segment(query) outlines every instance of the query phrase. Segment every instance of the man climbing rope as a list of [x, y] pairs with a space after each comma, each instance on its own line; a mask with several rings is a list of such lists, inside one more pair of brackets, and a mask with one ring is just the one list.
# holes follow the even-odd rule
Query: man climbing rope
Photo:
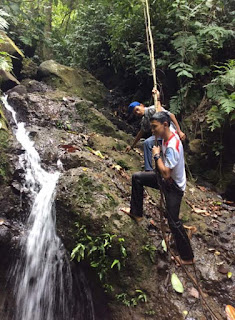
[[170, 129], [170, 116], [165, 112], [157, 112], [150, 119], [150, 124], [152, 132], [156, 140], [159, 137], [163, 139], [162, 144], [162, 157], [160, 154], [160, 146], [154, 146], [152, 149], [152, 154], [156, 163], [157, 169], [161, 175], [154, 171], [144, 172], [137, 172], [132, 175], [132, 190], [130, 208], [122, 208], [121, 210], [127, 214], [137, 222], [141, 221], [143, 217], [143, 196], [144, 186], [153, 187], [151, 188], [159, 189], [163, 192], [166, 204], [166, 214], [171, 231], [174, 237], [175, 243], [180, 257], [176, 259], [183, 264], [193, 264], [193, 252], [186, 232], [179, 218], [179, 214], [181, 202], [186, 185], [186, 179], [183, 146], [177, 134], [173, 133]]
[[[128, 108], [129, 113], [133, 112], [137, 117], [142, 117], [141, 124], [141, 128], [133, 142], [131, 146], [127, 146], [126, 152], [128, 152], [135, 147], [138, 142], [144, 135], [150, 131], [150, 118], [157, 112], [155, 106], [146, 107], [141, 103], [135, 101], [130, 104]], [[176, 132], [179, 136], [181, 140], [185, 140], [185, 134], [181, 130], [175, 115], [171, 113], [162, 107], [160, 100], [160, 95], [158, 90], [153, 89], [152, 93], [154, 94], [157, 93], [157, 104], [158, 102], [157, 110], [163, 111], [167, 113], [170, 117], [171, 121], [170, 129], [172, 132]], [[152, 148], [154, 144], [155, 140], [155, 136], [151, 136], [144, 141], [144, 157], [145, 171], [153, 171], [152, 164]]]

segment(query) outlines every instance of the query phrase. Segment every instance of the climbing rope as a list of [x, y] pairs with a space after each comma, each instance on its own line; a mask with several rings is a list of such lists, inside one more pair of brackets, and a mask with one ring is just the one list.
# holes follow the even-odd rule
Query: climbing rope
[[[172, 255], [176, 262], [178, 262], [183, 270], [192, 282], [197, 288], [201, 299], [203, 310], [205, 306], [214, 320], [219, 320], [219, 319], [208, 304], [205, 298], [205, 295], [200, 287], [199, 282], [197, 278], [196, 269], [194, 260], [192, 264], [194, 269], [195, 277], [187, 270], [184, 264], [182, 264], [181, 259], [177, 259], [176, 255], [174, 253], [171, 249], [167, 240], [164, 223], [163, 210], [167, 213], [167, 217], [172, 221], [170, 222], [177, 227], [173, 219], [167, 210], [166, 203], [163, 190], [162, 179], [160, 174], [158, 170], [156, 169], [158, 183], [160, 191], [161, 198], [160, 203], [160, 223], [162, 235], [168, 249], [171, 255]], [[151, 28], [151, 23], [149, 5], [148, 0], [142, 0], [144, 8], [144, 15], [146, 31], [147, 45], [148, 50], [150, 58], [153, 78], [154, 89], [157, 89], [157, 84], [156, 71], [154, 51], [154, 45], [152, 33]], [[154, 104], [157, 111], [161, 111], [160, 106], [157, 102], [157, 93], [154, 93]], [[181, 235], [185, 238], [185, 236], [180, 229], [178, 229], [181, 233]], [[184, 240], [188, 242], [188, 238]], [[156, 167], [157, 169], [157, 164]]]
[[153, 89], [155, 89], [154, 92], [153, 97], [154, 95], [154, 105], [157, 111], [161, 111], [161, 107], [158, 103], [157, 92], [155, 92], [157, 89], [157, 84], [156, 69], [155, 62], [154, 49], [154, 45], [151, 27], [151, 21], [150, 16], [149, 5], [148, 0], [142, 0], [144, 6], [144, 10], [145, 24], [146, 30], [147, 46], [150, 58], [151, 64], [152, 73], [153, 77]]
[[[174, 220], [173, 219], [167, 209], [166, 202], [163, 189], [162, 179], [160, 174], [158, 170], [156, 169], [157, 179], [160, 192], [160, 206], [159, 210], [160, 214], [160, 226], [163, 238], [165, 242], [168, 249], [168, 250], [175, 260], [177, 262], [181, 265], [180, 266], [198, 290], [201, 299], [202, 305], [202, 307], [204, 302], [204, 304], [211, 315], [213, 319], [218, 320], [220, 320], [219, 319], [208, 304], [205, 298], [205, 295], [202, 290], [199, 284], [199, 282], [197, 278], [196, 269], [194, 261], [192, 263], [194, 269], [195, 277], [188, 271], [184, 264], [182, 264], [181, 259], [178, 259], [174, 252], [171, 249], [168, 241], [166, 235], [163, 212], [165, 211], [172, 224], [173, 224], [177, 227]], [[182, 230], [178, 229], [184, 239], [185, 237], [185, 235], [180, 231]], [[157, 169], [157, 164], [155, 162], [155, 164]], [[187, 241], [188, 243], [188, 239], [185, 239]]]

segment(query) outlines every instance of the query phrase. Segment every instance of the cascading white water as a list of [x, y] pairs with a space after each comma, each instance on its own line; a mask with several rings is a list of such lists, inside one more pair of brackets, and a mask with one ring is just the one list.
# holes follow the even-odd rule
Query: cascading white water
[[22, 256], [16, 268], [16, 303], [17, 307], [16, 312], [16, 320], [51, 320], [58, 319], [69, 320], [73, 318], [69, 316], [70, 309], [67, 302], [71, 299], [72, 278], [68, 260], [66, 263], [66, 253], [61, 249], [62, 244], [56, 233], [55, 224], [55, 211], [53, 205], [56, 189], [56, 185], [59, 178], [59, 172], [49, 173], [44, 170], [41, 166], [39, 154], [34, 147], [25, 128], [24, 123], [18, 123], [16, 113], [7, 101], [7, 97], [3, 97], [2, 100], [7, 110], [11, 112], [16, 127], [15, 134], [18, 141], [26, 151], [19, 156], [19, 162], [25, 173], [25, 183], [23, 187], [23, 191], [27, 190], [31, 194], [32, 198], [31, 211], [28, 218], [27, 225], [28, 232], [22, 241]]

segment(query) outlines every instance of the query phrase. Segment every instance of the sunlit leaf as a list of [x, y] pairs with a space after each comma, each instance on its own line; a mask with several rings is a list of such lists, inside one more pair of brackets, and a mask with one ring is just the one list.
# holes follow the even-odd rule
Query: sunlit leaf
[[112, 269], [116, 264], [119, 271], [121, 267], [120, 261], [117, 259], [115, 259], [112, 264], [111, 267]]
[[171, 280], [172, 286], [175, 291], [179, 293], [183, 293], [184, 291], [184, 289], [182, 284], [178, 277], [174, 272], [171, 276]]
[[225, 311], [227, 316], [227, 320], [235, 320], [235, 309], [234, 307], [230, 305], [226, 305]]
[[164, 251], [167, 252], [167, 248], [165, 240], [163, 239], [161, 244], [162, 246]]

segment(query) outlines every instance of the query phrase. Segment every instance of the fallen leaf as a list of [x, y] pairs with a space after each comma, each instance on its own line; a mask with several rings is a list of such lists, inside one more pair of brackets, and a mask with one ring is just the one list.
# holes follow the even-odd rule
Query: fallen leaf
[[86, 172], [88, 169], [89, 168], [83, 168], [82, 170]]
[[190, 188], [189, 190], [192, 194], [196, 191], [195, 188]]
[[184, 316], [187, 316], [188, 315], [188, 311], [186, 310], [185, 310], [182, 312]]
[[224, 200], [224, 203], [229, 204], [235, 204], [233, 201]]
[[149, 221], [152, 226], [157, 227], [157, 226], [156, 222], [152, 219], [149, 220], [151, 221]]
[[198, 290], [193, 287], [190, 289], [189, 290], [189, 295], [195, 298], [199, 299], [199, 294]]
[[227, 275], [228, 278], [230, 279], [232, 276], [232, 272], [228, 272]]
[[205, 214], [203, 215], [208, 216], [211, 214], [208, 213], [206, 209], [203, 209], [197, 208], [193, 205], [192, 204], [192, 208], [195, 213], [200, 214]]
[[99, 150], [95, 151], [94, 150], [94, 154], [101, 158], [102, 159], [104, 159], [105, 158]]
[[96, 151], [89, 147], [86, 147], [90, 152], [99, 157], [102, 159], [104, 159], [105, 158], [99, 150]]
[[218, 256], [221, 254], [219, 251], [215, 251], [215, 253], [214, 254]]
[[235, 309], [234, 307], [230, 305], [226, 305], [225, 311], [227, 316], [227, 320], [235, 320]]
[[185, 229], [187, 229], [188, 236], [191, 240], [193, 234], [197, 232], [197, 227], [195, 226], [191, 226], [183, 225]]
[[223, 265], [220, 265], [218, 269], [218, 273], [219, 272], [223, 274], [228, 274], [229, 270], [229, 268]]
[[122, 177], [128, 180], [130, 180], [130, 177], [127, 173], [122, 170], [121, 169], [120, 173]]
[[165, 240], [163, 239], [161, 244], [162, 246], [164, 251], [167, 252], [167, 248]]
[[65, 149], [67, 152], [72, 153], [76, 151], [77, 150], [79, 149], [77, 147], [70, 144], [66, 144], [64, 145], [59, 145], [59, 147]]
[[123, 168], [119, 165], [114, 165], [113, 168], [114, 168], [118, 171], [121, 171], [122, 169]]
[[214, 201], [213, 203], [214, 205], [221, 206], [222, 202], [220, 201]]
[[199, 186], [198, 184], [197, 188], [204, 192], [207, 191], [207, 190], [208, 189], [203, 186]]
[[172, 286], [175, 291], [179, 293], [183, 293], [184, 291], [184, 289], [182, 284], [178, 277], [174, 272], [171, 276], [171, 280]]

